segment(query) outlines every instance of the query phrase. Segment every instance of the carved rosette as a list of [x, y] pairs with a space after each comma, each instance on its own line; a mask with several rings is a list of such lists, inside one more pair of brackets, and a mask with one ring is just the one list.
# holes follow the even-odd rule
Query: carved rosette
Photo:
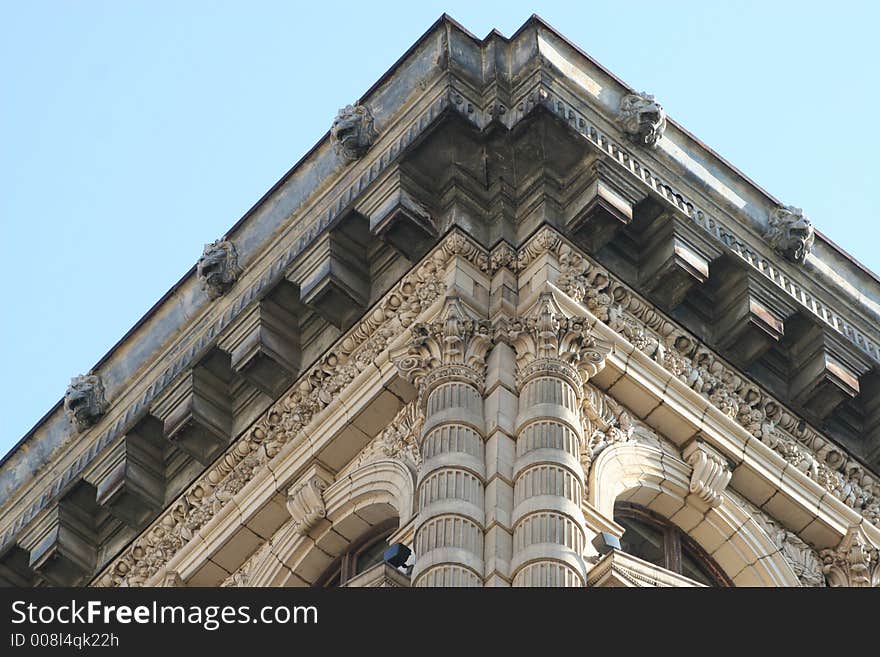
[[682, 453], [685, 460], [693, 469], [689, 489], [696, 496], [712, 508], [720, 506], [723, 501], [723, 493], [731, 478], [732, 474], [725, 457], [702, 441], [696, 440], [686, 446]]
[[416, 522], [414, 545], [416, 560], [412, 575], [413, 585], [418, 587], [451, 586], [482, 587], [484, 574], [483, 552], [485, 524], [485, 466], [483, 398], [482, 394], [487, 354], [492, 345], [490, 329], [487, 322], [470, 318], [459, 299], [449, 296], [437, 322], [413, 325], [411, 342], [405, 353], [394, 359], [400, 373], [414, 383], [419, 390], [418, 411], [424, 417], [420, 433], [421, 462], [418, 471], [417, 495], [419, 512]]
[[823, 564], [823, 569], [828, 585], [832, 587], [880, 587], [880, 553], [877, 546], [873, 545], [862, 530], [857, 526], [850, 529], [837, 548], [833, 550], [829, 549], [822, 550], [820, 554]]
[[84, 431], [95, 424], [106, 411], [109, 406], [104, 396], [104, 388], [99, 375], [89, 374], [72, 378], [64, 397], [64, 410], [70, 420], [80, 432]]
[[561, 311], [550, 293], [541, 296], [532, 311], [512, 322], [504, 335], [516, 352], [519, 410], [516, 420], [516, 458], [514, 464], [513, 553], [511, 569], [514, 587], [585, 586], [585, 569], [582, 557], [586, 541], [586, 528], [581, 506], [585, 485], [585, 473], [581, 461], [586, 445], [581, 408], [585, 400], [584, 383], [603, 368], [611, 347], [592, 336], [587, 318], [568, 317]]
[[631, 141], [640, 145], [650, 147], [655, 146], [662, 136], [666, 127], [666, 113], [660, 104], [656, 102], [654, 96], [646, 93], [633, 93], [623, 97], [620, 104], [618, 121]]
[[234, 244], [230, 241], [221, 239], [205, 246], [197, 265], [197, 274], [205, 291], [211, 300], [218, 298], [231, 288], [237, 279], [241, 272], [238, 262], [237, 254]]
[[303, 535], [307, 534], [327, 514], [323, 496], [324, 491], [332, 480], [332, 475], [318, 466], [314, 466], [308, 474], [288, 490], [287, 508], [291, 515], [296, 533]]
[[790, 260], [797, 263], [804, 263], [812, 248], [815, 238], [814, 229], [810, 220], [805, 215], [802, 209], [791, 206], [785, 206], [773, 209], [770, 214], [768, 230], [766, 236], [767, 241], [776, 251]]
[[348, 162], [354, 161], [360, 158], [367, 152], [378, 136], [373, 126], [374, 122], [372, 115], [368, 107], [361, 105], [348, 105], [340, 109], [331, 127], [330, 134], [337, 151], [342, 158]]

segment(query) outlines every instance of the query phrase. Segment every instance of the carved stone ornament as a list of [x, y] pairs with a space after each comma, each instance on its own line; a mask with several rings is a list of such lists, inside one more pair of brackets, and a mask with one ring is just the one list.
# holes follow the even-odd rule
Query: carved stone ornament
[[[558, 362], [571, 369], [571, 382], [580, 395], [584, 383], [603, 368], [612, 346], [598, 340], [591, 334], [589, 320], [585, 317], [567, 317], [560, 309], [550, 293], [543, 293], [531, 312], [520, 318], [515, 318], [501, 334], [516, 351], [518, 381], [522, 381], [536, 369], [546, 369], [549, 363]], [[559, 371], [562, 376], [567, 374], [563, 371]]]
[[702, 441], [694, 441], [685, 447], [682, 454], [687, 463], [692, 466], [693, 470], [689, 490], [712, 508], [719, 507], [723, 500], [723, 493], [731, 478], [732, 474], [724, 457]]
[[369, 109], [362, 105], [347, 105], [339, 111], [333, 122], [330, 132], [332, 140], [336, 147], [337, 152], [348, 162], [355, 161], [365, 154], [378, 136], [373, 126], [373, 118]]
[[582, 420], [585, 439], [580, 456], [581, 463], [587, 475], [590, 471], [591, 465], [603, 450], [612, 445], [629, 442], [636, 428], [630, 413], [613, 398], [590, 384], [585, 384], [584, 389], [584, 396], [582, 404]]
[[64, 399], [64, 406], [65, 412], [78, 431], [83, 431], [94, 425], [107, 410], [108, 405], [104, 397], [104, 388], [99, 375], [82, 375], [73, 378], [68, 386]]
[[799, 537], [772, 519], [764, 512], [734, 493], [735, 501], [748, 510], [750, 516], [767, 534], [778, 548], [782, 556], [792, 569], [804, 587], [824, 587], [826, 583], [821, 560], [817, 552]]
[[198, 262], [197, 269], [198, 276], [210, 299], [215, 299], [223, 295], [236, 281], [241, 271], [238, 266], [237, 253], [233, 243], [227, 240], [218, 240], [210, 244], [205, 245], [203, 253]]
[[766, 237], [770, 245], [778, 252], [793, 262], [803, 263], [810, 252], [815, 239], [814, 230], [811, 222], [804, 214], [802, 209], [791, 206], [784, 206], [772, 210], [769, 217], [769, 226]]
[[431, 381], [451, 375], [465, 378], [478, 387], [482, 385], [486, 365], [485, 358], [492, 345], [491, 327], [487, 321], [470, 319], [457, 296], [449, 296], [438, 321], [414, 324], [411, 329], [412, 341], [404, 353], [396, 356], [394, 362], [401, 374], [419, 388], [425, 385], [430, 386]]
[[643, 146], [653, 147], [661, 139], [666, 127], [666, 115], [661, 105], [655, 101], [654, 96], [646, 93], [624, 95], [620, 103], [619, 114], [619, 121], [630, 140]]
[[880, 570], [878, 548], [871, 543], [861, 529], [857, 526], [852, 527], [835, 550], [827, 549], [820, 552], [823, 563], [823, 571], [830, 587], [880, 587]]
[[287, 507], [293, 519], [296, 533], [305, 535], [326, 515], [326, 509], [323, 498], [323, 492], [332, 480], [332, 476], [316, 465], [301, 481], [290, 488], [288, 494]]

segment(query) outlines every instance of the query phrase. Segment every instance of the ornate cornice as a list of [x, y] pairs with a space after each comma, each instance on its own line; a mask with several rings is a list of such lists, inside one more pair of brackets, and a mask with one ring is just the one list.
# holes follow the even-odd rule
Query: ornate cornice
[[880, 480], [843, 450], [718, 356], [694, 336], [667, 319], [654, 305], [642, 299], [591, 259], [577, 251], [553, 229], [545, 226], [519, 251], [516, 266], [521, 272], [544, 253], [553, 252], [559, 260], [561, 269], [557, 287], [587, 307], [595, 316], [694, 390], [708, 399], [712, 404], [782, 456], [785, 460], [848, 506], [862, 513], [870, 523], [880, 526]]
[[288, 443], [302, 441], [303, 429], [388, 347], [391, 339], [413, 324], [417, 316], [446, 292], [443, 271], [453, 257], [462, 257], [478, 268], [487, 266], [488, 254], [462, 233], [454, 230], [409, 274], [390, 291], [314, 365], [228, 449], [226, 453], [202, 475], [93, 581], [97, 586], [143, 585], [165, 564], [221, 509]]

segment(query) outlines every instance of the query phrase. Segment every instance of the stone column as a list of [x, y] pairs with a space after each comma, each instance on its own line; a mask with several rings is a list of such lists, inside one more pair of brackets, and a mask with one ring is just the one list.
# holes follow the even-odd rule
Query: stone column
[[438, 321], [412, 326], [413, 340], [406, 354], [394, 360], [400, 372], [415, 384], [419, 392], [419, 403], [425, 419], [419, 438], [422, 461], [418, 473], [417, 496], [419, 514], [416, 522], [414, 546], [416, 560], [412, 576], [413, 586], [482, 586], [484, 578], [485, 478], [483, 391], [486, 355], [491, 345], [488, 322], [469, 319], [459, 299], [450, 296]]
[[513, 323], [508, 335], [517, 355], [517, 385], [519, 396], [519, 410], [516, 421], [516, 457], [514, 465], [513, 556], [511, 567], [514, 587], [585, 586], [584, 552], [586, 537], [586, 526], [581, 508], [585, 479], [579, 456], [584, 438], [581, 411], [584, 382], [603, 367], [609, 349], [591, 337], [586, 318], [566, 318], [549, 295], [543, 295], [531, 313]]

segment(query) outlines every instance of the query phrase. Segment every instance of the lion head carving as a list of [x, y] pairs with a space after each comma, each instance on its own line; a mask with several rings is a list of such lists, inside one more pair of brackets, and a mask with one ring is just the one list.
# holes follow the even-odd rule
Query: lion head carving
[[368, 108], [361, 105], [348, 105], [339, 111], [331, 127], [331, 137], [336, 146], [337, 152], [348, 161], [355, 161], [364, 155], [375, 140], [378, 135], [373, 126], [373, 118]]
[[197, 269], [198, 276], [202, 282], [202, 286], [207, 292], [211, 299], [217, 298], [227, 291], [237, 279], [240, 272], [237, 262], [237, 253], [232, 242], [225, 240], [218, 240], [205, 246], [203, 253], [198, 262]]
[[654, 96], [646, 93], [627, 94], [621, 101], [619, 112], [619, 122], [631, 141], [649, 147], [654, 146], [662, 136], [666, 126], [666, 115], [661, 105], [655, 101]]
[[776, 251], [795, 262], [803, 263], [810, 252], [814, 241], [814, 230], [810, 221], [804, 214], [802, 209], [791, 206], [784, 206], [773, 210], [770, 214], [769, 221], [769, 226], [766, 236], [770, 244]]
[[100, 377], [96, 375], [82, 375], [73, 378], [68, 386], [64, 399], [64, 409], [69, 418], [79, 431], [83, 431], [96, 423], [106, 410], [107, 406], [104, 396], [104, 389]]

